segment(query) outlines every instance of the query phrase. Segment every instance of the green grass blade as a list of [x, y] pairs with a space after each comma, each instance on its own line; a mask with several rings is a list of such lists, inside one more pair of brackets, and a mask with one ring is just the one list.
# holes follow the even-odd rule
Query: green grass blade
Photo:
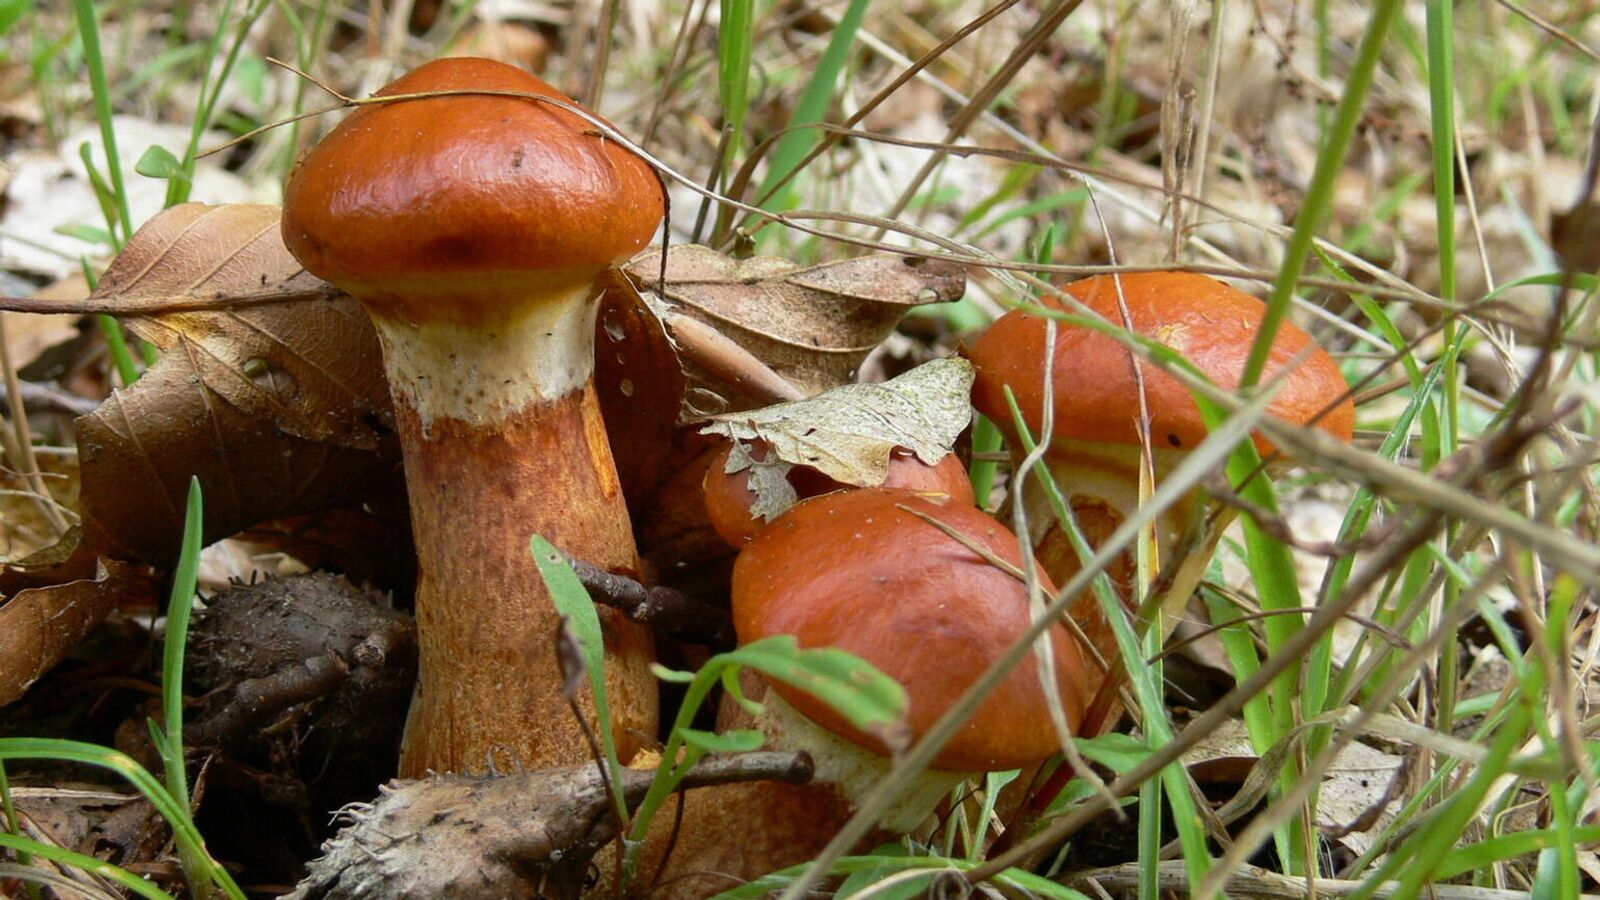
[[979, 413], [975, 413], [972, 437], [972, 449], [974, 456], [969, 468], [969, 477], [974, 489], [974, 495], [980, 508], [987, 509], [989, 499], [993, 491], [999, 463], [994, 460], [977, 458], [979, 454], [989, 454], [999, 452], [1003, 446], [1003, 436], [993, 421]]
[[[25, 840], [13, 800], [4, 762], [0, 760], [0, 812], [4, 817], [4, 824], [10, 835], [20, 840]], [[14, 847], [16, 860], [19, 865], [26, 867], [31, 865], [32, 859], [30, 854], [19, 848]], [[30, 882], [27, 886], [28, 900], [39, 900], [40, 894], [38, 885]]]
[[725, 175], [734, 171], [733, 162], [743, 137], [744, 124], [749, 110], [749, 75], [753, 59], [754, 27], [754, 0], [720, 0], [720, 28], [718, 38], [719, 72], [719, 90], [725, 125], [731, 132], [725, 151], [722, 169]]
[[599, 617], [590, 596], [559, 550], [539, 535], [532, 535], [530, 542], [532, 555], [556, 608], [576, 636], [583, 654], [598, 721], [598, 738], [604, 750], [614, 802], [621, 821], [626, 821], [626, 802], [622, 792], [620, 777], [622, 763], [618, 756], [605, 681], [604, 641]]
[[1554, 847], [1569, 840], [1585, 845], [1600, 843], [1600, 825], [1579, 825], [1571, 829], [1569, 836], [1553, 828], [1514, 832], [1497, 836], [1455, 848], [1448, 853], [1435, 871], [1435, 877], [1442, 881], [1485, 870], [1500, 862], [1533, 854]]
[[1300, 208], [1279, 274], [1268, 300], [1267, 309], [1241, 376], [1241, 388], [1253, 387], [1263, 375], [1273, 341], [1290, 308], [1301, 273], [1310, 256], [1316, 235], [1332, 206], [1335, 182], [1342, 169], [1362, 114], [1387, 35], [1401, 8], [1400, 0], [1375, 0], [1363, 39], [1353, 63], [1332, 123], [1321, 144], [1312, 178]]
[[99, 24], [93, 0], [74, 0], [74, 7], [97, 117], [107, 158], [107, 169], [115, 200], [117, 216], [111, 223], [113, 234], [120, 232], [118, 246], [130, 238], [133, 232], [127, 192], [122, 173], [112, 116], [111, 96], [100, 43]]
[[[833, 33], [821, 58], [788, 123], [789, 130], [780, 139], [769, 162], [768, 172], [757, 195], [761, 208], [773, 211], [783, 211], [794, 207], [798, 194], [793, 190], [790, 176], [822, 138], [821, 133], [809, 126], [823, 121], [835, 95], [839, 77], [849, 59], [849, 54], [866, 12], [869, 0], [851, 0]], [[778, 189], [774, 187], [787, 182], [791, 186]]]
[[[57, 846], [10, 834], [0, 833], [0, 847], [9, 848], [17, 852], [19, 860], [27, 856], [37, 856], [65, 866], [69, 866], [115, 883], [139, 896], [153, 900], [175, 900], [171, 896], [141, 876], [92, 856], [79, 853]], [[37, 886], [30, 883], [30, 894], [36, 895]]]
[[167, 610], [167, 625], [163, 651], [162, 682], [162, 701], [167, 752], [164, 759], [168, 789], [176, 800], [186, 808], [189, 802], [183, 738], [183, 684], [185, 653], [189, 626], [197, 584], [203, 528], [203, 499], [199, 479], [191, 477], [180, 553]]
[[[161, 691], [165, 731], [158, 731], [152, 722], [151, 730], [165, 767], [167, 789], [188, 816], [190, 806], [183, 735], [183, 675], [189, 625], [196, 593], [203, 531], [203, 499], [198, 478], [191, 477], [180, 556], [175, 571], [167, 611], [167, 627], [164, 641]], [[180, 841], [178, 849], [185, 874], [191, 886], [207, 884], [208, 859], [201, 848]]]

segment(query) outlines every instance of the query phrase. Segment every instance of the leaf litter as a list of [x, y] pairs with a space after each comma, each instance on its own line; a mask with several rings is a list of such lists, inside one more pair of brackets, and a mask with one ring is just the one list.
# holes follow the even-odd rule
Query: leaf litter
[[[934, 360], [881, 384], [845, 384], [805, 400], [711, 417], [700, 433], [719, 435], [736, 443], [725, 470], [730, 474], [751, 469], [750, 486], [758, 496], [751, 513], [770, 519], [797, 501], [796, 493], [786, 476], [793, 466], [811, 467], [837, 482], [859, 486], [878, 486], [887, 479], [890, 456], [897, 447], [912, 451], [922, 463], [933, 466], [950, 453], [957, 438], [971, 422], [970, 392], [976, 374], [973, 366], [962, 358]], [[760, 460], [750, 453], [745, 443], [757, 443], [770, 449]]]

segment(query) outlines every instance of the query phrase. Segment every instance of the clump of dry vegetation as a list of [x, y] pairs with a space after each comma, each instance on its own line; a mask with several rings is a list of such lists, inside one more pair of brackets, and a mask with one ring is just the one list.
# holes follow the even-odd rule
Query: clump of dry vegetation
[[[496, 859], [494, 891], [692, 896], [913, 895], [971, 888], [1011, 896], [1572, 896], [1600, 889], [1596, 723], [1599, 307], [1600, 19], [1588, 6], [1488, 0], [1253, 2], [737, 0], [209, 0], [199, 3], [0, 0], [0, 593], [0, 896], [277, 895], [296, 888], [342, 808], [342, 831], [297, 896], [425, 895], [473, 876], [422, 856], [391, 857], [384, 822], [421, 832], [435, 807], [486, 825], [479, 846], [451, 831], [450, 866], [479, 851]], [[418, 645], [408, 611], [416, 579], [402, 462], [379, 343], [358, 307], [284, 250], [277, 209], [290, 168], [363, 97], [440, 55], [486, 56], [533, 72], [602, 115], [659, 171], [669, 204], [660, 244], [618, 268], [600, 303], [595, 382], [641, 562], [607, 573], [538, 545], [530, 554], [564, 617], [558, 679], [597, 763], [525, 773], [512, 752], [471, 773], [390, 786]], [[780, 644], [735, 647], [726, 604], [734, 552], [704, 520], [700, 476], [728, 443], [768, 519], [807, 492], [794, 466], [815, 465], [832, 486], [880, 484], [891, 456], [959, 454], [983, 508], [1023, 535], [1032, 516], [1059, 517], [1081, 562], [1052, 582], [1018, 559], [1040, 625], [1094, 607], [1114, 649], [1059, 755], [1040, 769], [963, 779], [909, 835], [883, 833], [882, 817], [960, 725], [955, 713], [907, 739], [903, 693], [858, 659]], [[1012, 308], [1086, 326], [1061, 286], [1088, 275], [1162, 270], [1214, 276], [1265, 301], [1260, 351], [1290, 322], [1332, 353], [1356, 407], [1352, 444], [1264, 414], [1277, 383], [1256, 359], [1223, 391], [1184, 359], [1208, 335], [1098, 323], [1144, 377], [1174, 378], [1201, 402], [1212, 437], [1134, 485], [1138, 511], [1093, 530], [1058, 505], [1013, 503], [1026, 479], [1046, 479], [1012, 424], [970, 419], [970, 374], [945, 361]], [[812, 759], [762, 742], [762, 725], [733, 695], [741, 673], [802, 679], [893, 757], [823, 828], [797, 815], [788, 869], [740, 873], [710, 852], [694, 798], [768, 779], [802, 797]], [[661, 731], [621, 736], [647, 752], [620, 760], [605, 707], [601, 627], [584, 592], [655, 629]], [[1152, 537], [1170, 507], [1201, 503], [1183, 534]], [[1000, 666], [1038, 664], [1020, 639]]]

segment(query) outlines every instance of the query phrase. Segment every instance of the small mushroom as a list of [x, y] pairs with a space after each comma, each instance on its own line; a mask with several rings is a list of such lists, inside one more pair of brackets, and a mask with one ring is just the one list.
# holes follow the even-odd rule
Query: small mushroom
[[[677, 897], [725, 887], [729, 876], [746, 879], [811, 858], [890, 769], [890, 743], [919, 740], [1032, 623], [1024, 583], [917, 514], [935, 519], [1006, 562], [1020, 566], [1018, 541], [1006, 528], [971, 505], [897, 489], [866, 488], [820, 496], [797, 504], [760, 533], [741, 553], [734, 570], [733, 611], [741, 643], [777, 635], [794, 635], [802, 647], [837, 647], [853, 652], [900, 682], [908, 694], [905, 730], [894, 736], [862, 733], [826, 704], [796, 687], [744, 673], [745, 692], [764, 706], [753, 722], [742, 708], [726, 702], [721, 727], [759, 727], [769, 749], [804, 750], [815, 763], [814, 781], [803, 787], [762, 784], [723, 787], [689, 796], [667, 878]], [[1037, 665], [1025, 664], [1012, 671], [933, 762], [933, 766], [880, 824], [885, 831], [904, 833], [917, 829], [949, 790], [972, 773], [1029, 767], [1061, 749]], [[1077, 728], [1086, 702], [1085, 671], [1075, 643], [1063, 626], [1055, 625], [1047, 633], [1059, 700], [1069, 728]]]
[[[1088, 541], [1096, 545], [1138, 508], [1142, 410], [1148, 410], [1153, 475], [1158, 482], [1208, 434], [1197, 404], [1185, 385], [1153, 365], [1141, 365], [1144, 404], [1132, 355], [1122, 343], [1101, 332], [1058, 322], [1054, 347], [1046, 347], [1046, 318], [1017, 309], [998, 319], [967, 351], [978, 370], [973, 404], [1007, 433], [1017, 459], [1023, 454], [1004, 390], [1011, 388], [1030, 432], [1037, 438], [1043, 423], [1046, 354], [1053, 354], [1053, 427], [1046, 462]], [[1259, 300], [1209, 277], [1181, 272], [1152, 272], [1093, 277], [1067, 285], [1064, 290], [1111, 323], [1122, 326], [1124, 307], [1133, 332], [1160, 341], [1183, 355], [1223, 389], [1236, 389], [1266, 308]], [[1302, 330], [1285, 322], [1273, 342], [1263, 382], [1277, 377], [1292, 364], [1269, 407], [1269, 414], [1294, 423], [1312, 425], [1348, 442], [1353, 432], [1354, 408], [1338, 364]], [[1044, 489], [1032, 479], [1023, 487], [1023, 500], [1038, 559], [1052, 578], [1062, 583], [1079, 570], [1078, 556], [1050, 508]], [[1198, 490], [1156, 519], [1158, 559], [1169, 562], [1202, 502]], [[1079, 603], [1074, 614], [1101, 659], [1115, 659], [1115, 637], [1096, 604]], [[1210, 554], [1207, 546], [1174, 586], [1175, 595], [1191, 592]], [[1133, 578], [1133, 558], [1129, 553], [1111, 571], [1127, 600]], [[1254, 440], [1264, 454], [1275, 449], [1259, 433]], [[1044, 305], [1065, 309], [1063, 302], [1046, 300]]]
[[[302, 160], [286, 186], [282, 230], [287, 247], [308, 270], [359, 299], [377, 326], [399, 425], [420, 573], [416, 599], [421, 677], [404, 738], [401, 774], [484, 769], [493, 751], [529, 767], [584, 763], [591, 752], [563, 697], [555, 648], [559, 617], [529, 552], [529, 536], [537, 532], [568, 553], [611, 570], [634, 570], [637, 554], [593, 384], [593, 339], [600, 275], [647, 245], [663, 217], [664, 195], [652, 167], [583, 117], [558, 105], [572, 103], [543, 80], [502, 63], [459, 57], [429, 63], [381, 90], [379, 96], [447, 93], [363, 105]], [[625, 758], [657, 727], [657, 701], [649, 631], [602, 608], [607, 635], [606, 669], [616, 737]]]

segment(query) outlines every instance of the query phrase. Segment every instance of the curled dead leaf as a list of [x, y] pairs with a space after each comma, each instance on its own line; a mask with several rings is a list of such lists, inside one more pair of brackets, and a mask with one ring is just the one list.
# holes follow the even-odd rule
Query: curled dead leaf
[[92, 414], [77, 421], [81, 477], [82, 546], [101, 553], [165, 564], [175, 557], [183, 525], [188, 479], [196, 475], [206, 489], [205, 538], [208, 543], [265, 520], [358, 503], [368, 495], [397, 489], [396, 452], [381, 455], [371, 450], [296, 436], [270, 417], [232, 405], [197, 373], [189, 343], [183, 341], [135, 384], [114, 394]]
[[[346, 297], [331, 293], [326, 299], [175, 314], [131, 320], [132, 328], [190, 374], [199, 378], [212, 393], [244, 413], [269, 417], [279, 429], [295, 437], [362, 449], [376, 449], [389, 434], [387, 396], [379, 347], [363, 309]], [[102, 278], [94, 295], [131, 303], [146, 298], [212, 294], [226, 296], [272, 287], [285, 293], [310, 294], [323, 284], [304, 270], [282, 245], [279, 207], [249, 204], [218, 206], [187, 204], [166, 211], [141, 228]]]
[[135, 602], [150, 591], [149, 581], [133, 566], [102, 559], [93, 578], [20, 591], [0, 604], [0, 707], [17, 700], [37, 679], [62, 660], [66, 652], [92, 631], [118, 602]]
[[[623, 268], [677, 339], [674, 323], [685, 320], [711, 327], [806, 396], [853, 380], [857, 368], [869, 352], [891, 333], [905, 314], [917, 305], [958, 300], [965, 291], [965, 267], [952, 263], [884, 253], [804, 268], [771, 256], [737, 260], [698, 245], [672, 247], [666, 256], [663, 286], [661, 250], [646, 251]], [[690, 384], [688, 417], [763, 405], [775, 399], [772, 382], [752, 384], [730, 378], [726, 370], [697, 359], [693, 352], [683, 353]]]

